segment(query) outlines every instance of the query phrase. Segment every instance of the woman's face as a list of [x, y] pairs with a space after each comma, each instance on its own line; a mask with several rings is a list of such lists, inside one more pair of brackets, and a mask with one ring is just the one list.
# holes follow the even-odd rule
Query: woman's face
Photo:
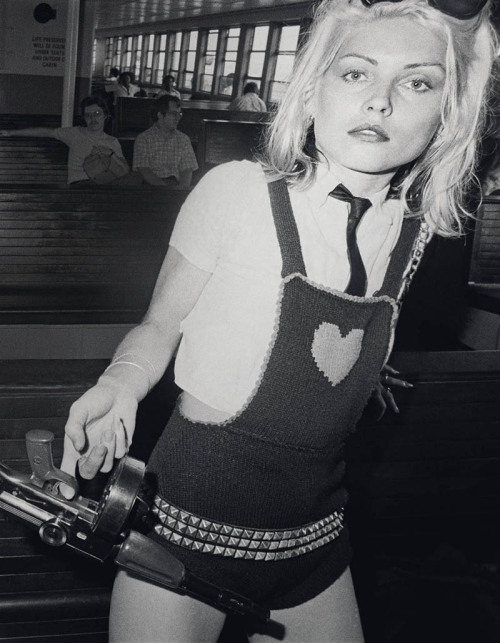
[[332, 164], [360, 173], [392, 176], [399, 167], [412, 161], [424, 151], [440, 124], [440, 109], [446, 74], [445, 67], [446, 45], [437, 35], [409, 18], [383, 19], [353, 27], [329, 69], [317, 84], [311, 108], [315, 124], [316, 145]]

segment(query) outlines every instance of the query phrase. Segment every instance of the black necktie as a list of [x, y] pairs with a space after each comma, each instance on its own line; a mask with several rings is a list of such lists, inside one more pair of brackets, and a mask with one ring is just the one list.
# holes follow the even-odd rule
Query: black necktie
[[346, 235], [347, 243], [347, 249], [351, 272], [350, 279], [345, 292], [352, 295], [362, 296], [366, 293], [367, 277], [356, 239], [356, 229], [363, 215], [372, 204], [368, 199], [353, 196], [344, 185], [340, 184], [328, 195], [350, 204]]

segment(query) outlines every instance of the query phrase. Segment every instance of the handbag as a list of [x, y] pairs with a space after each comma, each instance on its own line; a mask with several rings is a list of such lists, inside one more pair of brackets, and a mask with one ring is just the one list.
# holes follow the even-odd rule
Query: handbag
[[83, 162], [83, 168], [88, 177], [95, 182], [99, 184], [107, 184], [129, 173], [129, 170], [122, 165], [115, 157], [115, 153], [107, 154], [100, 152], [94, 152], [85, 158]]

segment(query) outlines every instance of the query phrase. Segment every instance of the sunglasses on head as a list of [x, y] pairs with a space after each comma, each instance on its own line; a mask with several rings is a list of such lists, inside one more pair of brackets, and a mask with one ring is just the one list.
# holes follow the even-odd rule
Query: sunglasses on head
[[[428, 3], [442, 12], [453, 17], [460, 19], [470, 19], [477, 15], [484, 7], [488, 0], [428, 0]], [[403, 0], [362, 0], [363, 4], [367, 6], [370, 6], [382, 1], [399, 2]]]

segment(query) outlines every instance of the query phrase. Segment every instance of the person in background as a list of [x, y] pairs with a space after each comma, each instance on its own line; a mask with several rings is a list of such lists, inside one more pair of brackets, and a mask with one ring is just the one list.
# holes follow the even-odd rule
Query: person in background
[[109, 77], [105, 79], [107, 83], [117, 83], [120, 72], [118, 68], [116, 67], [111, 67], [109, 73]]
[[[488, 0], [415, 0], [324, 0], [319, 6], [270, 129], [261, 162], [242, 161], [219, 165], [205, 175], [188, 197], [179, 213], [147, 315], [124, 339], [97, 384], [72, 405], [67, 423], [63, 467], [71, 473], [79, 459], [80, 475], [91, 479], [98, 470], [110, 471], [115, 457], [122, 458], [133, 440], [137, 405], [159, 380], [175, 353], [175, 379], [181, 391], [179, 402], [148, 460], [148, 476], [155, 481], [150, 538], [180, 560], [190, 572], [219, 587], [226, 587], [271, 609], [271, 618], [285, 627], [279, 639], [289, 643], [362, 643], [363, 631], [350, 570], [351, 551], [346, 520], [345, 445], [371, 396], [396, 411], [393, 387], [406, 385], [388, 366], [401, 302], [431, 236], [459, 236], [468, 217], [466, 199], [474, 174], [496, 41]], [[118, 572], [112, 592], [109, 642], [216, 643], [226, 615], [193, 597], [167, 590], [125, 571]], [[252, 643], [277, 642], [266, 628], [248, 633]]]
[[148, 129], [137, 136], [134, 143], [133, 160], [133, 169], [141, 174], [145, 182], [151, 185], [167, 185], [184, 189], [190, 187], [193, 173], [199, 167], [189, 137], [177, 129], [178, 122], [182, 116], [180, 101], [176, 96], [165, 95], [154, 101], [153, 110], [153, 116], [155, 123]]
[[181, 97], [180, 93], [175, 87], [175, 80], [174, 76], [170, 75], [163, 76], [162, 87], [157, 93], [155, 97], [158, 98], [165, 95], [176, 96], [180, 101]]
[[234, 111], [248, 111], [265, 112], [267, 111], [267, 107], [264, 101], [258, 96], [258, 85], [254, 82], [248, 82], [243, 89], [243, 95], [233, 100], [228, 107], [229, 110]]
[[233, 85], [235, 74], [230, 72], [227, 76], [222, 76], [220, 80], [220, 94], [231, 96], [233, 91]]
[[89, 178], [84, 169], [84, 160], [94, 152], [101, 152], [108, 155], [114, 155], [114, 159], [125, 171], [129, 171], [129, 165], [125, 159], [118, 139], [105, 133], [104, 128], [106, 121], [109, 116], [107, 104], [104, 99], [98, 96], [90, 96], [83, 99], [80, 104], [80, 111], [84, 122], [84, 126], [53, 128], [27, 128], [16, 130], [0, 130], [0, 136], [8, 136], [21, 137], [25, 136], [54, 138], [61, 141], [69, 147], [68, 162], [68, 183], [74, 185], [84, 181], [89, 183]]
[[113, 94], [113, 101], [115, 106], [119, 97], [135, 97], [140, 96], [143, 92], [139, 86], [133, 83], [133, 76], [130, 72], [124, 71], [119, 74], [117, 82], [105, 86], [105, 91]]

